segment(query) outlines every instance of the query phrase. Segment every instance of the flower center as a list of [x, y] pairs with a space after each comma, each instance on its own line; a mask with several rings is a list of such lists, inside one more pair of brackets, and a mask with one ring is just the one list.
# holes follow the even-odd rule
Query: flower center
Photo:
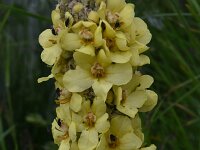
[[84, 117], [84, 121], [89, 127], [93, 127], [94, 126], [96, 121], [96, 116], [92, 113], [94, 112], [90, 112]]
[[112, 49], [115, 45], [115, 41], [112, 39], [107, 38], [106, 40], [106, 44], [109, 49], [112, 50]]
[[116, 13], [113, 13], [109, 11], [107, 13], [107, 21], [111, 24], [115, 24], [117, 21], [118, 23], [119, 15], [116, 11]]
[[79, 33], [81, 37], [85, 42], [89, 42], [93, 40], [94, 36], [93, 34], [89, 29], [85, 28], [83, 30], [79, 32]]
[[88, 89], [83, 92], [83, 96], [88, 100], [93, 101], [95, 97], [95, 94], [92, 88], [90, 88]]
[[105, 71], [103, 67], [98, 63], [96, 63], [91, 67], [91, 71], [92, 75], [96, 78], [100, 78], [105, 76]]
[[110, 133], [109, 142], [109, 147], [111, 148], [115, 148], [119, 145], [119, 141], [117, 137], [115, 135], [111, 134]]

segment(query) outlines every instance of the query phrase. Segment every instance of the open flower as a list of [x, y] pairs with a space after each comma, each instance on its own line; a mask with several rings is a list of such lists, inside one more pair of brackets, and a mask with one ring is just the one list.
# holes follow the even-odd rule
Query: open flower
[[97, 11], [101, 19], [106, 20], [113, 28], [117, 30], [121, 30], [121, 31], [131, 25], [132, 21], [132, 19], [134, 16], [134, 5], [132, 4], [126, 4], [125, 0], [107, 0], [106, 5], [105, 2], [102, 2], [98, 11]]
[[101, 138], [96, 150], [114, 150], [112, 149], [119, 150], [133, 150], [137, 149], [141, 147], [143, 141], [133, 132], [135, 130], [132, 128], [131, 121], [128, 117], [124, 116], [115, 116], [113, 119], [112, 117], [110, 129], [107, 133], [101, 135]]
[[81, 134], [80, 138], [78, 142], [78, 146], [80, 150], [92, 150], [97, 146], [98, 140], [98, 133], [105, 133], [109, 128], [108, 114], [106, 112], [106, 106], [104, 102], [99, 100], [94, 99], [92, 104], [90, 101], [85, 101], [83, 102], [81, 111], [77, 113], [78, 114], [73, 113], [72, 118], [73, 120], [76, 124], [78, 132], [81, 132]]
[[150, 60], [149, 57], [143, 54], [142, 53], [149, 49], [146, 45], [149, 43], [152, 37], [152, 36], [145, 22], [141, 19], [137, 17], [135, 17], [130, 27], [126, 32], [130, 34], [126, 34], [128, 39], [129, 39], [132, 55], [131, 59], [130, 61], [133, 66], [142, 66], [146, 64], [150, 64]]
[[70, 51], [74, 51], [74, 50], [90, 55], [94, 56], [95, 54], [95, 41], [97, 41], [95, 38], [95, 34], [97, 34], [96, 32], [97, 26], [94, 22], [86, 21], [79, 21], [79, 22], [74, 25], [73, 25], [72, 29], [73, 33], [67, 33], [62, 36], [61, 41], [61, 47], [65, 50]]
[[57, 104], [60, 104], [60, 106], [65, 107], [65, 105], [67, 105], [66, 108], [69, 106], [69, 108], [75, 112], [76, 112], [80, 111], [82, 102], [82, 98], [81, 95], [80, 95], [77, 93], [71, 93], [67, 90], [65, 89], [61, 89], [59, 92], [59, 96], [57, 100], [56, 101]]
[[[151, 76], [147, 75], [134, 74], [132, 80], [127, 84], [123, 86], [119, 87], [114, 87], [114, 90], [116, 97], [115, 101], [117, 109], [121, 112], [133, 118], [134, 118], [140, 108], [148, 101], [150, 101], [149, 104], [153, 106], [152, 107], [147, 104], [147, 111], [149, 107], [150, 108], [153, 108], [155, 100], [148, 99], [148, 92], [145, 90], [150, 87], [153, 82], [153, 78]], [[143, 110], [145, 111], [145, 106]]]
[[92, 56], [77, 52], [74, 53], [74, 57], [76, 65], [77, 65], [75, 70], [70, 70], [66, 72], [63, 78], [64, 85], [66, 89], [67, 89], [71, 92], [81, 92], [91, 87], [92, 87], [96, 95], [101, 99], [105, 101], [107, 96], [107, 93], [113, 85], [123, 85], [127, 83], [131, 80], [132, 74], [132, 69], [131, 65], [127, 63], [125, 64], [111, 64], [111, 63], [105, 54], [104, 50], [101, 49], [98, 54], [98, 55], [94, 57]]
[[71, 116], [69, 112], [69, 107], [67, 108], [60, 106], [62, 107], [58, 107], [56, 111], [57, 111], [57, 118], [55, 119], [54, 120], [52, 124], [52, 132], [54, 140], [55, 143], [59, 145], [59, 150], [70, 150], [70, 143], [75, 141], [76, 139], [76, 132], [75, 123], [71, 121]]
[[41, 53], [41, 57], [42, 61], [51, 66], [52, 65], [57, 61], [55, 60], [58, 60], [62, 52], [62, 50], [59, 44], [59, 40], [60, 36], [56, 35], [54, 35], [53, 30], [54, 29], [47, 29], [41, 33], [39, 37], [39, 41], [40, 45], [44, 48], [43, 52]]
[[96, 29], [102, 34], [101, 36], [97, 35], [98, 37], [95, 35], [96, 39], [98, 39], [99, 42], [98, 43], [99, 45], [103, 45], [105, 48], [106, 52], [109, 51], [109, 56], [112, 62], [119, 63], [127, 63], [130, 59], [132, 55], [131, 50], [130, 52], [130, 47], [128, 46], [128, 42], [126, 36], [123, 32], [119, 31], [116, 32], [110, 25], [109, 23], [105, 21], [101, 21], [99, 27]]

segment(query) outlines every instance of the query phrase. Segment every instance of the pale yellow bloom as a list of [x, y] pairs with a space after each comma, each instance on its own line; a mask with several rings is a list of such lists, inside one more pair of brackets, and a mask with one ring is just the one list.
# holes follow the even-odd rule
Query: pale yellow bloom
[[75, 51], [75, 50], [86, 54], [94, 56], [95, 54], [95, 37], [97, 26], [94, 22], [84, 21], [80, 21], [74, 25], [73, 24], [73, 28], [72, 26], [73, 33], [67, 33], [62, 36], [61, 39], [60, 44], [61, 42], [61, 46], [64, 50], [71, 51]]
[[112, 117], [110, 129], [107, 133], [101, 135], [101, 138], [96, 150], [114, 150], [112, 149], [119, 150], [133, 150], [137, 149], [141, 147], [143, 141], [133, 132], [135, 130], [132, 128], [131, 121], [128, 117], [124, 116], [115, 116], [113, 119]]
[[78, 132], [81, 132], [81, 135], [78, 141], [78, 146], [80, 150], [92, 150], [97, 146], [98, 140], [98, 133], [105, 133], [109, 128], [108, 114], [106, 112], [106, 104], [102, 101], [94, 99], [92, 105], [90, 101], [85, 101], [83, 102], [81, 111], [76, 114], [74, 113], [73, 112], [72, 119], [76, 124], [76, 125]]
[[81, 95], [80, 95], [77, 93], [71, 93], [67, 90], [65, 89], [61, 89], [60, 93], [59, 93], [60, 95], [58, 99], [58, 100], [55, 101], [59, 104], [61, 105], [59, 106], [64, 108], [62, 109], [68, 109], [68, 107], [75, 112], [76, 112], [80, 111], [82, 102], [82, 98]]
[[132, 4], [126, 4], [125, 0], [107, 0], [107, 3], [102, 2], [98, 11], [97, 11], [101, 19], [106, 20], [115, 30], [119, 30], [123, 31], [126, 28], [131, 25], [133, 17], [134, 17], [134, 5]]
[[52, 124], [52, 132], [54, 140], [55, 143], [59, 145], [59, 150], [70, 150], [70, 141], [75, 141], [76, 139], [76, 130], [75, 123], [71, 121], [71, 117], [69, 109], [69, 106], [65, 105], [66, 106], [61, 106], [56, 109], [57, 114], [57, 118], [55, 119], [54, 120]]
[[112, 86], [113, 85], [123, 85], [127, 83], [131, 80], [132, 76], [132, 69], [131, 65], [127, 63], [125, 64], [111, 64], [104, 51], [105, 50], [100, 50], [97, 56], [95, 57], [78, 52], [74, 52], [74, 57], [76, 65], [77, 65], [75, 70], [70, 70], [66, 72], [63, 78], [64, 85], [66, 89], [67, 89], [71, 92], [81, 92], [91, 87], [92, 87], [95, 93], [98, 98], [105, 101], [108, 92]]
[[[116, 96], [115, 103], [119, 111], [133, 118], [134, 118], [137, 113], [139, 108], [143, 107], [145, 104], [146, 103], [147, 107], [148, 108], [152, 109], [155, 105], [155, 100], [148, 99], [148, 92], [145, 90], [150, 87], [153, 82], [153, 78], [151, 76], [147, 75], [134, 74], [132, 80], [127, 84], [121, 87], [114, 87], [114, 91]], [[143, 110], [144, 112], [145, 110], [145, 106]], [[148, 102], [149, 100], [149, 106], [148, 104], [147, 100]], [[149, 109], [146, 109], [146, 110], [147, 111]]]
[[128, 46], [128, 42], [126, 36], [123, 32], [119, 31], [116, 32], [110, 25], [109, 23], [105, 21], [101, 21], [100, 24], [97, 29], [98, 32], [96, 32], [101, 34], [96, 34], [95, 36], [98, 41], [95, 43], [97, 43], [97, 47], [104, 47], [105, 51], [110, 58], [112, 62], [119, 63], [127, 63], [130, 59], [132, 55], [131, 50], [130, 52], [130, 47]]
[[58, 42], [60, 37], [61, 36], [55, 35], [53, 35], [53, 31], [51, 29], [47, 29], [41, 33], [39, 37], [39, 41], [40, 45], [44, 48], [43, 52], [41, 53], [41, 57], [42, 61], [51, 66], [52, 65], [57, 61], [55, 60], [58, 60], [62, 52], [62, 50]]

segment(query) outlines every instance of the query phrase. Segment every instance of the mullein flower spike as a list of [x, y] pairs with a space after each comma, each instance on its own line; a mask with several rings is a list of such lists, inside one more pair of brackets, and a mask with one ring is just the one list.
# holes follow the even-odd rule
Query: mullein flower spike
[[150, 63], [150, 58], [143, 53], [149, 49], [147, 45], [151, 39], [151, 34], [147, 26], [143, 20], [135, 16], [134, 11], [134, 5], [127, 3], [123, 0], [73, 0], [71, 1], [61, 1], [52, 12], [52, 28], [47, 29], [40, 34], [39, 39], [39, 43], [44, 49], [41, 54], [42, 61], [52, 68], [49, 76], [38, 79], [38, 82], [48, 81], [51, 77], [55, 79], [55, 89], [57, 96], [55, 101], [58, 106], [56, 109], [57, 116], [52, 123], [52, 132], [55, 144], [58, 144], [60, 150], [153, 150], [157, 149], [154, 144], [147, 147], [143, 147], [144, 137], [142, 132], [139, 112], [147, 112], [152, 110], [157, 103], [158, 95], [149, 89], [153, 82], [153, 78], [148, 75], [143, 75], [137, 68]]

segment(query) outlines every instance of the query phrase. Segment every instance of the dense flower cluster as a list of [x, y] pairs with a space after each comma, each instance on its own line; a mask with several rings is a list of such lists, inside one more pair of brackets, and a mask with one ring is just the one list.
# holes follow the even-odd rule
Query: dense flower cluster
[[46, 81], [51, 78], [55, 79], [57, 97], [55, 101], [58, 106], [56, 110], [57, 115], [52, 124], [52, 130], [54, 142], [59, 145], [59, 150], [154, 150], [157, 148], [153, 145], [146, 147], [143, 146], [144, 136], [141, 129], [141, 121], [138, 112], [146, 112], [152, 110], [157, 102], [157, 94], [149, 89], [154, 79], [148, 75], [143, 75], [137, 68], [150, 63], [149, 57], [143, 54], [148, 48], [146, 45], [151, 41], [151, 34], [143, 20], [134, 16], [134, 5], [125, 2], [125, 0], [100, 0], [92, 1], [95, 8], [87, 8], [88, 4], [77, 0], [65, 4], [61, 3], [57, 5], [56, 9], [52, 11], [52, 17], [53, 27], [42, 32], [39, 38], [39, 43], [44, 49], [41, 54], [41, 58], [43, 62], [52, 67], [50, 76], [38, 79], [38, 82]]

